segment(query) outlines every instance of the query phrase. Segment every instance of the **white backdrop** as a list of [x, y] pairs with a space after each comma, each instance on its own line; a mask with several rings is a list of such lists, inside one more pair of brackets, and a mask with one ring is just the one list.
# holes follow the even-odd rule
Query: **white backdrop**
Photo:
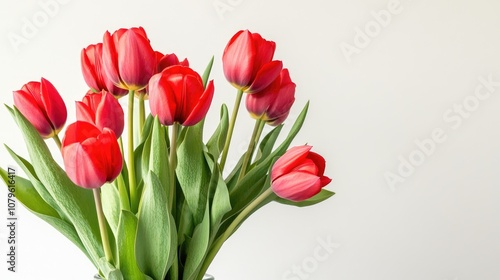
[[[40, 0], [36, 1], [9, 1], [0, 3], [0, 103], [12, 104], [12, 92], [27, 82], [45, 77], [57, 87], [67, 104], [70, 122], [74, 121], [74, 100], [80, 100], [86, 90], [80, 69], [80, 52], [83, 47], [102, 40], [103, 31], [123, 27], [144, 26], [155, 49], [188, 57], [194, 69], [202, 71], [211, 56], [216, 55], [212, 75], [216, 85], [216, 95], [208, 119], [208, 126], [215, 126], [221, 102], [233, 103], [235, 92], [222, 75], [221, 54], [229, 38], [239, 29], [250, 29], [277, 43], [276, 58], [283, 61], [297, 85], [296, 102], [291, 115], [296, 116], [307, 100], [311, 100], [310, 115], [294, 144], [308, 143], [327, 158], [327, 174], [334, 180], [327, 188], [337, 193], [332, 199], [311, 208], [301, 209], [272, 204], [253, 215], [224, 246], [208, 271], [219, 280], [297, 280], [301, 279], [331, 280], [423, 280], [500, 279], [500, 2], [491, 0], [472, 1], [460, 0], [377, 0], [321, 1], [217, 0], [113, 1]], [[0, 190], [0, 279], [90, 279], [96, 271], [78, 249], [48, 225], [18, 205], [18, 261], [16, 273], [7, 272], [7, 191], [3, 186]], [[0, 108], [1, 125], [0, 140], [22, 155], [28, 156], [20, 135], [7, 110]], [[230, 163], [245, 147], [253, 123], [242, 110], [232, 147]], [[0, 150], [0, 166], [4, 168], [14, 163], [2, 146]]]

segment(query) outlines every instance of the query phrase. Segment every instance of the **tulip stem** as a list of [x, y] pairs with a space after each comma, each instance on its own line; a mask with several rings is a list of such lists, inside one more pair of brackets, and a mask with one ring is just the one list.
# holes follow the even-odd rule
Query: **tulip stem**
[[139, 94], [139, 131], [138, 129], [139, 139], [141, 137], [145, 121], [145, 103], [144, 96], [143, 94]]
[[255, 123], [254, 129], [248, 146], [247, 152], [245, 153], [245, 157], [243, 163], [243, 165], [240, 171], [237, 182], [239, 182], [244, 176], [250, 163], [256, 146], [260, 138], [265, 122], [260, 119], [257, 119]]
[[179, 130], [179, 124], [175, 121], [172, 126], [172, 131], [170, 141], [170, 162], [169, 166], [170, 170], [170, 186], [168, 206], [172, 214], [172, 210], [176, 210], [174, 205], [175, 201], [176, 185], [175, 172], [177, 164], [177, 153], [176, 151], [178, 134]]
[[273, 192], [270, 187], [262, 193], [254, 200], [238, 215], [224, 232], [222, 236], [217, 239], [214, 244], [209, 251], [205, 259], [201, 269], [199, 275], [204, 275], [210, 264], [224, 243], [234, 232], [238, 227], [253, 211], [256, 207], [267, 199]]
[[134, 122], [134, 113], [133, 115], [134, 107], [134, 91], [129, 89], [128, 116], [128, 168], [129, 186], [131, 206], [132, 213], [136, 213], [138, 209], [138, 200], [136, 186], [135, 170], [134, 147], [134, 126], [133, 128]]
[[111, 248], [109, 243], [109, 239], [107, 230], [105, 217], [103, 213], [101, 198], [100, 189], [98, 188], [94, 188], [93, 191], [96, 208], [99, 226], [104, 251], [106, 259], [109, 263], [113, 264], [113, 257]]
[[56, 144], [59, 149], [60, 150], [61, 150], [62, 144], [60, 139], [58, 135], [59, 134], [55, 134], [52, 138], [55, 142]]
[[237, 93], [231, 118], [229, 125], [228, 131], [221, 159], [220, 166], [221, 173], [223, 173], [225, 164], [227, 159], [229, 149], [232, 136], [238, 112], [243, 94], [243, 91], [239, 89]]

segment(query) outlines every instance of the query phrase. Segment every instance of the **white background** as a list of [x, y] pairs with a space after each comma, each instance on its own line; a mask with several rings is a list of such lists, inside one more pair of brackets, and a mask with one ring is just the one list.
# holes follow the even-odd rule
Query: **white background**
[[[193, 68], [202, 71], [211, 56], [215, 55], [213, 74], [217, 92], [208, 119], [208, 129], [216, 125], [219, 105], [223, 102], [232, 104], [236, 92], [222, 76], [221, 57], [226, 42], [238, 30], [247, 28], [277, 43], [276, 59], [283, 61], [297, 85], [296, 102], [291, 115], [296, 116], [307, 100], [311, 100], [310, 115], [294, 144], [309, 143], [327, 159], [327, 174], [334, 180], [327, 188], [337, 193], [332, 199], [311, 208], [301, 209], [272, 204], [253, 215], [224, 246], [208, 271], [219, 280], [328, 279], [349, 280], [433, 280], [500, 279], [500, 86], [495, 85], [488, 91], [481, 86], [480, 77], [500, 82], [500, 2], [491, 0], [474, 1], [456, 0], [409, 0], [396, 2], [389, 21], [377, 23], [373, 14], [389, 8], [391, 0], [308, 1], [230, 0], [100, 1], [41, 0], [37, 1], [9, 1], [0, 3], [0, 103], [12, 104], [12, 92], [30, 80], [49, 79], [59, 90], [67, 104], [70, 122], [74, 121], [74, 100], [80, 100], [86, 90], [80, 69], [80, 50], [90, 44], [101, 41], [104, 31], [141, 25], [145, 28], [155, 49], [189, 58]], [[9, 273], [5, 262], [7, 250], [6, 226], [0, 226], [0, 279], [90, 279], [96, 271], [79, 250], [56, 231], [18, 205], [18, 273]], [[5, 109], [0, 108], [1, 129], [0, 140], [22, 155], [27, 156], [21, 135]], [[253, 123], [242, 108], [230, 156], [230, 163], [244, 150]], [[401, 160], [408, 161], [413, 154], [413, 174], [405, 176], [391, 188], [385, 177], [390, 172], [397, 175]], [[442, 131], [442, 141], [424, 155], [415, 142], [430, 138], [435, 128]], [[0, 187], [0, 218], [5, 222], [7, 191]], [[2, 146], [0, 150], [0, 167], [14, 163]], [[37, 24], [36, 31], [23, 35], [26, 21]], [[454, 112], [454, 106], [465, 103], [467, 108], [462, 116]], [[320, 240], [334, 242], [329, 251], [322, 249]], [[10, 40], [14, 35], [26, 39], [17, 45]], [[48, 12], [39, 4], [56, 3]], [[482, 101], [474, 97], [475, 89], [480, 88]], [[354, 52], [349, 55], [342, 51], [348, 44]], [[55, 151], [55, 144], [48, 140], [48, 145]]]

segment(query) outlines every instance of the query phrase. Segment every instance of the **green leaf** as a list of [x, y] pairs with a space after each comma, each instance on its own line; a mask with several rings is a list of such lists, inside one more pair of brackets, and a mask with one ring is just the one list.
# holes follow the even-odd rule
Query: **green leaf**
[[106, 203], [103, 203], [103, 211], [107, 221], [115, 237], [116, 236], [120, 217], [121, 206], [120, 205], [120, 196], [117, 188], [113, 184], [106, 183], [101, 189], [101, 194], [102, 200]]
[[53, 159], [47, 146], [36, 130], [22, 114], [16, 109], [14, 109], [16, 121], [23, 134], [26, 145], [36, 173], [39, 177], [40, 181], [46, 188], [49, 194], [52, 196], [63, 213], [73, 225], [94, 264], [97, 263], [103, 253], [94, 201], [92, 191], [81, 188], [77, 186], [70, 180], [66, 174]]
[[259, 146], [259, 149], [256, 158], [256, 164], [260, 163], [261, 162], [268, 157], [271, 153], [275, 143], [283, 127], [283, 125], [279, 125], [272, 130], [264, 137]]
[[116, 268], [103, 257], [104, 258], [99, 259], [99, 266], [106, 280], [124, 280], [123, 276], [120, 270]]
[[150, 276], [154, 279], [164, 279], [170, 266], [176, 254], [177, 236], [176, 227], [174, 219], [168, 210], [167, 197], [164, 188], [158, 178], [153, 172], [149, 172], [141, 202], [139, 207], [137, 231], [137, 235], [135, 245], [135, 254], [139, 269], [145, 274]]
[[149, 170], [156, 174], [162, 186], [165, 187], [164, 192], [168, 189], [169, 190], [170, 181], [169, 162], [168, 153], [166, 145], [165, 133], [164, 129], [160, 123], [158, 118], [156, 117], [154, 121], [151, 138], [151, 143], [149, 161]]
[[209, 243], [210, 233], [210, 218], [208, 209], [207, 205], [204, 217], [201, 223], [197, 225], [194, 230], [192, 238], [189, 241], [187, 248], [187, 254], [185, 263], [184, 268], [183, 280], [197, 280], [196, 278], [201, 267], [202, 262], [207, 252], [208, 247]]
[[323, 201], [333, 196], [335, 193], [325, 189], [322, 189], [319, 193], [312, 197], [306, 200], [300, 202], [296, 202], [284, 199], [276, 196], [275, 201], [276, 201], [282, 204], [290, 205], [300, 207], [304, 207], [314, 205]]
[[64, 217], [64, 213], [62, 212], [54, 199], [43, 185], [39, 180], [38, 176], [37, 176], [33, 167], [27, 160], [18, 155], [6, 145], [4, 145], [12, 157], [28, 176], [33, 186], [44, 201], [50, 205], [60, 216]]
[[214, 56], [212, 56], [212, 57], [203, 73], [202, 78], [203, 83], [204, 87], [206, 87], [210, 74], [213, 64], [214, 60]]
[[209, 200], [211, 228], [211, 235], [214, 236], [217, 231], [224, 216], [227, 213], [232, 209], [230, 199], [229, 192], [227, 187], [221, 175], [218, 164], [215, 164], [214, 158], [209, 154], [205, 154], [207, 161], [212, 172], [209, 190]]
[[176, 170], [177, 178], [182, 190], [187, 203], [194, 217], [195, 225], [201, 222], [205, 213], [208, 190], [208, 183], [210, 179], [210, 172], [205, 159], [204, 152], [204, 145], [202, 141], [202, 122], [194, 126], [186, 127], [186, 136], [178, 148], [177, 152], [178, 160], [178, 164]]
[[[64, 235], [72, 242], [91, 260], [92, 260], [89, 256], [87, 251], [83, 245], [74, 227], [69, 223], [61, 219], [57, 212], [49, 205], [44, 201], [30, 182], [20, 176], [16, 176], [15, 191], [15, 198], [20, 202], [31, 212], [52, 226]], [[0, 174], [4, 182], [8, 187], [8, 173], [4, 169], [0, 168]], [[93, 264], [97, 267], [97, 263]]]
[[218, 159], [223, 149], [227, 135], [228, 128], [229, 122], [228, 111], [227, 107], [224, 103], [221, 107], [220, 116], [220, 121], [215, 131], [209, 140], [208, 139], [207, 146], [208, 152], [214, 156], [214, 158]]
[[141, 137], [141, 143], [144, 143], [151, 133], [151, 132], [153, 125], [154, 118], [150, 113], [146, 119], [142, 132]]
[[136, 216], [130, 211], [122, 210], [121, 213], [118, 228], [118, 232], [116, 240], [118, 251], [118, 266], [123, 274], [125, 279], [131, 279], [142, 280], [146, 279], [144, 274], [140, 271], [136, 261], [135, 251], [135, 247], [136, 233], [138, 221]]

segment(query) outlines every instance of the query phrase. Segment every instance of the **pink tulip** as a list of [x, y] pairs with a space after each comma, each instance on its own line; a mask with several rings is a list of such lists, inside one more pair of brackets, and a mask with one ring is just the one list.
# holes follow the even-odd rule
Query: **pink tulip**
[[267, 87], [261, 91], [247, 95], [246, 100], [246, 107], [253, 118], [265, 121], [271, 125], [276, 126], [282, 123], [287, 117], [295, 99], [295, 89], [296, 85], [292, 81], [289, 74], [288, 69], [283, 69], [278, 77]]
[[214, 91], [213, 81], [210, 81], [204, 90], [202, 79], [198, 73], [188, 67], [178, 65], [169, 67], [152, 77], [149, 83], [149, 100], [151, 112], [153, 116], [158, 116], [160, 122], [164, 125], [172, 125], [175, 121], [185, 126], [191, 126], [196, 124], [204, 118], [208, 111], [213, 97]]
[[330, 178], [324, 176], [325, 166], [325, 159], [320, 155], [310, 151], [312, 147], [307, 145], [290, 148], [283, 156], [281, 156], [274, 164], [271, 171], [271, 188], [279, 197], [296, 202], [302, 201], [310, 198], [320, 192], [322, 188], [331, 182]]
[[106, 128], [112, 129], [116, 136], [120, 137], [124, 128], [124, 113], [122, 108], [118, 101], [114, 96], [107, 92], [103, 91], [96, 93], [89, 91], [84, 97], [81, 102], [76, 102], [76, 106], [77, 120], [88, 122], [93, 124], [102, 131]]
[[102, 42], [97, 44], [89, 45], [88, 47], [83, 49], [81, 53], [81, 66], [84, 79], [88, 86], [95, 92], [105, 90], [117, 97], [123, 96], [127, 94], [128, 90], [120, 88], [114, 85], [112, 81], [108, 79], [106, 75], [103, 73], [102, 58], [102, 50], [103, 46]]
[[111, 182], [121, 173], [123, 162], [122, 155], [115, 135], [113, 131], [107, 128], [102, 131], [90, 123], [81, 121], [77, 121], [67, 127], [65, 136], [62, 142], [62, 154], [67, 175], [76, 185], [85, 188], [98, 188], [107, 182]]
[[14, 104], [17, 108], [37, 130], [44, 139], [50, 138], [57, 134], [63, 127], [67, 118], [67, 111], [63, 100], [56, 89], [48, 80], [41, 78], [41, 82], [30, 82], [24, 85], [21, 90], [15, 91], [13, 92]]
[[102, 62], [105, 75], [118, 87], [129, 90], [140, 90], [147, 86], [150, 77], [156, 73], [156, 55], [150, 44], [149, 40], [143, 28], [139, 27], [128, 29], [120, 29], [114, 32], [112, 35], [108, 32], [104, 33]]
[[224, 51], [222, 60], [223, 64], [223, 70], [226, 78], [232, 85], [238, 89], [248, 93], [257, 92], [267, 87], [279, 74], [282, 68], [282, 62], [273, 59], [276, 46], [274, 42], [263, 39], [260, 34], [251, 32], [247, 30], [241, 30], [231, 38]]

